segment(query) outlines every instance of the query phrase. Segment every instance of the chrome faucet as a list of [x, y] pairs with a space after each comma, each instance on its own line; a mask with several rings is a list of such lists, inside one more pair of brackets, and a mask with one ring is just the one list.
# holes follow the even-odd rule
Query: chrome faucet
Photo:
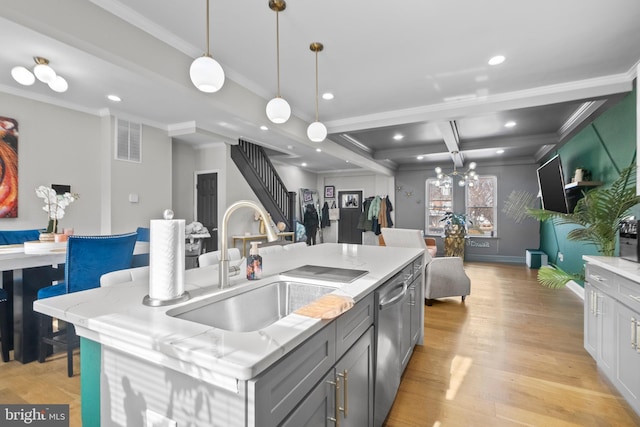
[[231, 214], [240, 208], [247, 207], [252, 208], [260, 214], [265, 224], [267, 224], [266, 230], [268, 242], [272, 242], [278, 239], [278, 236], [273, 227], [269, 216], [264, 208], [252, 201], [246, 200], [240, 200], [230, 205], [225, 212], [223, 217], [221, 229], [221, 247], [219, 267], [219, 283], [220, 289], [226, 288], [228, 284], [229, 273], [228, 244], [228, 221]]

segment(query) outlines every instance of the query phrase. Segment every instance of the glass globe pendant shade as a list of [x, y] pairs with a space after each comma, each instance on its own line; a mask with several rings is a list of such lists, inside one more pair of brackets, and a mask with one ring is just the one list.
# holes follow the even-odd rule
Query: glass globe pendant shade
[[53, 81], [48, 84], [51, 89], [56, 92], [63, 93], [61, 92], [66, 92], [68, 88], [68, 84], [66, 80], [62, 77], [61, 76], [57, 76]]
[[281, 124], [286, 122], [289, 118], [291, 114], [291, 109], [287, 101], [282, 98], [278, 96], [269, 101], [266, 107], [266, 114], [270, 121], [277, 124]]
[[326, 126], [322, 123], [318, 121], [311, 123], [308, 127], [307, 131], [307, 135], [310, 140], [314, 142], [321, 142], [325, 139], [327, 135], [327, 131]]
[[36, 77], [42, 82], [48, 84], [56, 78], [56, 74], [54, 70], [48, 65], [43, 63], [38, 63], [34, 68], [34, 73]]
[[204, 55], [194, 60], [190, 67], [190, 77], [192, 82], [196, 88], [203, 92], [210, 93], [216, 92], [223, 86], [225, 79], [225, 75], [223, 70], [219, 63], [210, 56]]
[[458, 183], [458, 184], [460, 187], [464, 187], [466, 182], [465, 180], [460, 180]]
[[28, 86], [32, 85], [35, 81], [35, 77], [32, 72], [25, 67], [21, 66], [17, 66], [11, 69], [11, 74], [15, 81], [22, 85]]

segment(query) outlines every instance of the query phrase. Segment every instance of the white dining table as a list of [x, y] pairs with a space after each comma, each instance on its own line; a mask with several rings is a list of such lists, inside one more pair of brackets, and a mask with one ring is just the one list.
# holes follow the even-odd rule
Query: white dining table
[[[36, 253], [25, 253], [23, 244], [17, 245], [0, 245], [0, 286], [8, 291], [13, 301], [13, 337], [14, 359], [22, 363], [28, 363], [38, 358], [38, 315], [33, 310], [33, 303], [37, 298], [38, 289], [51, 285], [55, 280], [64, 280], [64, 265], [66, 261], [66, 245], [52, 245], [51, 249], [40, 250]], [[141, 255], [149, 252], [149, 242], [136, 242], [133, 255]]]

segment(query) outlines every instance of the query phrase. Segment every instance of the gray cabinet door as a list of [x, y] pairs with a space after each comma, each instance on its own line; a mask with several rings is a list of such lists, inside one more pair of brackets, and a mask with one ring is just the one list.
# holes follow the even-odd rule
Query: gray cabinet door
[[335, 366], [316, 386], [289, 415], [282, 425], [288, 427], [318, 427], [339, 425], [343, 427], [362, 427], [373, 426], [373, 327], [370, 327], [367, 331], [345, 354]]
[[636, 411], [640, 413], [640, 353], [638, 349], [638, 344], [640, 340], [638, 326], [638, 321], [640, 321], [640, 313], [636, 313], [618, 302], [616, 308], [616, 336], [617, 358], [617, 368], [615, 378], [618, 388], [630, 404]]
[[420, 340], [419, 334], [421, 334], [423, 321], [423, 305], [424, 305], [421, 291], [422, 283], [421, 275], [413, 281], [412, 285], [409, 289], [410, 297], [411, 321], [410, 325], [411, 333], [411, 347], [415, 346]]
[[335, 399], [336, 395], [335, 386], [335, 373], [332, 369], [288, 417], [282, 425], [282, 427], [327, 427], [335, 425], [335, 421], [330, 419], [335, 415]]
[[339, 385], [337, 402], [339, 406], [337, 413], [340, 418], [338, 423], [342, 427], [362, 427], [373, 426], [373, 391], [374, 387], [373, 376], [373, 326], [365, 333], [352, 348], [347, 351], [343, 357], [335, 366], [336, 377]]

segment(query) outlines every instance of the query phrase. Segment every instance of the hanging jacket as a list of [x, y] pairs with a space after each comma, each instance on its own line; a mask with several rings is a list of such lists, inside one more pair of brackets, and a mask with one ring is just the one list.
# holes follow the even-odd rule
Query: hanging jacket
[[358, 230], [367, 231], [372, 231], [372, 220], [368, 219], [368, 214], [369, 210], [373, 197], [368, 197], [370, 198], [365, 199], [363, 203], [363, 210], [360, 215], [357, 227]]
[[321, 215], [321, 228], [327, 227], [330, 226], [329, 213], [329, 206], [327, 202], [325, 202], [322, 208]]
[[373, 220], [373, 218], [377, 218], [379, 214], [380, 210], [380, 204], [381, 200], [379, 196], [375, 196], [372, 201], [368, 211], [368, 220]]

